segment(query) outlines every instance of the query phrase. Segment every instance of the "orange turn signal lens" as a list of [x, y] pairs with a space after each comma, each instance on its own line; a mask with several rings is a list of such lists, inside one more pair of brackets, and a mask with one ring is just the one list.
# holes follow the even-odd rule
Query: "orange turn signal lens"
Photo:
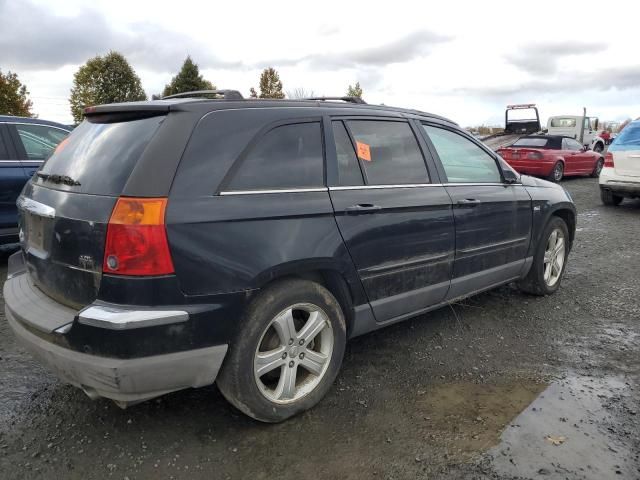
[[163, 225], [167, 200], [166, 198], [136, 198], [120, 197], [117, 201], [110, 220], [109, 224], [140, 225]]

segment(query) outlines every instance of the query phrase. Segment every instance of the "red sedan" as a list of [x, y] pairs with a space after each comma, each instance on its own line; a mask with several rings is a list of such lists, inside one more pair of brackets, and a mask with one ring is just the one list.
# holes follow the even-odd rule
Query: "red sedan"
[[543, 177], [556, 182], [560, 181], [564, 176], [577, 175], [589, 175], [593, 177], [598, 177], [604, 165], [604, 158], [602, 154], [587, 149], [574, 139], [570, 137], [541, 135], [530, 135], [519, 139], [512, 146], [499, 148], [496, 152], [502, 156], [507, 163], [520, 173]]

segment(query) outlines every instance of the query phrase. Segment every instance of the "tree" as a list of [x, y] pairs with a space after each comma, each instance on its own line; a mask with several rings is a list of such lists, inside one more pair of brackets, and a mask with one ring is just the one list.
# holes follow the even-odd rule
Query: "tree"
[[315, 95], [313, 90], [308, 90], [303, 87], [299, 87], [292, 90], [287, 91], [287, 97], [291, 99], [302, 99], [314, 97]]
[[251, 87], [250, 90], [250, 98], [258, 98], [258, 95], [255, 89], [256, 88]]
[[275, 69], [271, 67], [267, 67], [262, 73], [260, 79], [260, 98], [266, 98], [283, 99], [285, 96], [282, 90], [282, 84], [279, 75]]
[[214, 90], [217, 88], [209, 81], [204, 79], [200, 74], [198, 65], [194, 63], [190, 56], [187, 56], [180, 71], [176, 76], [172, 78], [171, 82], [164, 87], [163, 96], [166, 96], [187, 92], [203, 90]]
[[81, 66], [74, 76], [74, 80], [69, 101], [71, 105], [71, 112], [76, 123], [83, 119], [83, 109], [88, 106], [118, 102], [124, 102], [146, 100], [147, 96], [142, 88], [140, 79], [121, 53], [112, 51], [103, 57], [97, 56], [87, 61], [85, 65]]
[[29, 93], [26, 86], [19, 81], [17, 74], [8, 71], [5, 75], [0, 69], [0, 114], [31, 117], [33, 114], [31, 110], [32, 106], [32, 102], [28, 97]]
[[347, 96], [354, 97], [362, 97], [363, 93], [363, 91], [358, 81], [354, 86], [350, 85], [348, 86], [347, 95]]

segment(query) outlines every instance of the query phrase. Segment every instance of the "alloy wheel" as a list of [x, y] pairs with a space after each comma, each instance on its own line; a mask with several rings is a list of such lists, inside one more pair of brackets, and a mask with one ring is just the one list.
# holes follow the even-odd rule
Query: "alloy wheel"
[[291, 305], [274, 317], [262, 335], [254, 356], [254, 377], [261, 393], [270, 401], [281, 404], [295, 402], [315, 389], [325, 375], [333, 353], [334, 339], [332, 328], [326, 313], [318, 306], [307, 303]]
[[557, 228], [551, 232], [548, 240], [544, 256], [544, 273], [543, 277], [545, 282], [549, 287], [553, 287], [560, 279], [565, 261], [566, 251], [566, 243], [564, 235], [561, 229]]

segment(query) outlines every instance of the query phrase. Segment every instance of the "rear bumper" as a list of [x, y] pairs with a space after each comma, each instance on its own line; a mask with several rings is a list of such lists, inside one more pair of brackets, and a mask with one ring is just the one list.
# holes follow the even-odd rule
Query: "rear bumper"
[[603, 168], [599, 179], [600, 189], [609, 190], [621, 196], [640, 196], [640, 177], [616, 175], [614, 168]]
[[525, 174], [539, 176], [546, 176], [550, 175], [556, 162], [550, 161], [529, 161], [507, 160], [508, 164], [521, 174]]
[[[80, 311], [62, 305], [40, 291], [32, 282], [22, 263], [21, 252], [9, 257], [8, 278], [4, 285], [5, 314], [9, 325], [22, 345], [61, 379], [84, 390], [92, 398], [103, 397], [115, 400], [122, 406], [142, 401], [184, 388], [205, 386], [214, 383], [227, 351], [227, 342], [198, 343], [192, 340], [194, 334], [188, 327], [199, 314], [167, 309], [137, 309], [131, 306], [93, 305]], [[108, 355], [105, 351], [118, 348], [123, 344], [131, 344], [125, 353], [134, 353], [129, 356]], [[206, 309], [201, 314], [208, 318], [211, 311]], [[195, 311], [190, 306], [184, 305], [185, 310]]]
[[208, 385], [214, 382], [227, 350], [227, 344], [194, 350], [132, 359], [118, 359], [95, 356], [70, 350], [54, 344], [30, 332], [13, 317], [10, 308], [6, 308], [6, 316], [9, 324], [21, 344], [61, 379], [84, 390], [91, 398], [102, 397], [108, 398], [124, 404], [139, 402], [181, 389]]

